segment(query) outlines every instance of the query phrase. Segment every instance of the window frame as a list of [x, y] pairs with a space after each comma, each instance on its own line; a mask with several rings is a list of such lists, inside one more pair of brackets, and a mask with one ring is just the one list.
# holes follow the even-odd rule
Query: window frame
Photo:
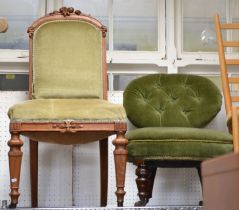
[[[185, 66], [190, 64], [195, 65], [204, 65], [202, 64], [209, 65], [215, 65], [219, 64], [218, 56], [218, 52], [202, 52], [204, 51], [196, 52], [184, 52], [183, 49], [183, 7], [182, 0], [178, 0], [176, 1], [175, 2], [175, 10], [176, 20], [175, 18], [176, 24], [176, 35], [175, 33], [176, 39], [176, 44], [178, 63], [179, 67]], [[229, 22], [232, 20], [232, 17], [230, 5], [230, 0], [225, 0], [226, 5], [226, 9], [225, 13], [226, 17], [226, 21]], [[231, 39], [231, 33], [227, 31], [227, 39]], [[234, 57], [237, 55], [230, 55], [230, 56]], [[230, 49], [228, 49], [228, 52], [230, 52]]]
[[[29, 55], [29, 51], [28, 50], [14, 49], [0, 49], [0, 62], [10, 62], [17, 63], [28, 62]], [[47, 0], [39, 0], [38, 17], [42, 16], [46, 14], [46, 10]], [[26, 32], [27, 34], [27, 31]]]

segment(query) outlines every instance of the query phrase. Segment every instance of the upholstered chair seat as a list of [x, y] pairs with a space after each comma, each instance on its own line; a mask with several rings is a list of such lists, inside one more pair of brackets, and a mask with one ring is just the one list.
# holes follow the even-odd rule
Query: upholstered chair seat
[[[9, 109], [8, 114], [11, 122], [40, 123], [54, 123], [64, 122], [67, 129], [67, 123], [74, 128], [74, 123], [76, 128], [78, 128], [77, 123], [115, 123], [126, 122], [126, 115], [123, 107], [119, 105], [110, 103], [105, 100], [97, 99], [37, 99], [33, 100], [29, 100], [15, 105]], [[100, 140], [108, 137], [109, 132], [102, 131], [98, 131], [98, 135], [92, 134], [92, 132], [79, 132], [71, 133], [67, 132], [63, 134], [58, 132], [50, 131], [52, 132], [21, 132], [32, 140], [46, 142], [62, 144], [66, 145], [71, 144], [87, 143], [95, 140]]]
[[127, 147], [129, 154], [129, 160], [133, 161], [138, 159], [149, 160], [195, 160], [200, 161], [227, 153], [232, 152], [232, 140], [231, 135], [224, 132], [206, 129], [193, 128], [173, 127], [147, 127], [145, 128], [139, 128], [128, 132], [127, 136], [129, 143]]
[[135, 203], [136, 206], [144, 206], [152, 196], [153, 185], [157, 167], [195, 167], [198, 171], [200, 178], [200, 161], [234, 151], [233, 150], [233, 144], [231, 134], [210, 129], [203, 128], [217, 115], [221, 107], [222, 96], [219, 90], [213, 82], [204, 77], [192, 75], [170, 74], [156, 74], [154, 75], [149, 75], [133, 80], [127, 87], [124, 92], [124, 105], [128, 118], [136, 128], [127, 132], [127, 137], [129, 141], [127, 146], [128, 154], [128, 160], [137, 165], [136, 174], [138, 177], [136, 181], [139, 192], [140, 201]]
[[126, 121], [126, 115], [123, 107], [119, 105], [110, 103], [105, 100], [97, 99], [37, 99], [35, 100], [29, 100], [22, 103], [17, 104], [10, 108], [8, 114], [11, 121], [30, 122], [37, 122], [41, 121], [48, 122], [54, 122], [68, 120], [72, 121], [99, 122], [111, 122]]

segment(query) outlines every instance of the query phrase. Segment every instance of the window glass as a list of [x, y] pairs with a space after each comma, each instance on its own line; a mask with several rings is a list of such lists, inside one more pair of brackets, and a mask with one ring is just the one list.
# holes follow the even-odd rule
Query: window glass
[[217, 51], [217, 47], [214, 26], [214, 21], [213, 17], [217, 12], [220, 16], [220, 20], [225, 22], [226, 4], [226, 0], [182, 0], [183, 16], [183, 36], [182, 40], [183, 44], [183, 52], [213, 51]]
[[114, 81], [113, 79], [114, 83], [113, 82], [114, 86], [114, 90], [120, 90], [120, 91], [124, 90], [131, 81], [139, 77], [144, 76], [143, 74], [120, 74], [118, 75], [114, 75]]
[[27, 91], [28, 89], [28, 75], [24, 74], [0, 74], [0, 91]]
[[158, 35], [158, 20], [157, 16], [158, 6], [158, 0], [113, 0], [113, 11], [114, 17], [113, 15], [114, 33], [114, 50], [142, 51], [157, 51]]
[[[39, 5], [40, 0], [0, 0], [0, 25], [1, 25], [5, 24], [5, 30], [0, 32], [0, 49], [28, 49], [28, 38], [27, 29], [36, 18], [38, 17]], [[6, 27], [6, 22], [8, 26]]]
[[[86, 14], [89, 14], [98, 20], [104, 25], [108, 28], [108, 0], [80, 0], [82, 1], [76, 0], [64, 0], [63, 5], [69, 7], [73, 7], [75, 10], [79, 10]], [[108, 32], [106, 37], [107, 39], [107, 50], [108, 48]]]

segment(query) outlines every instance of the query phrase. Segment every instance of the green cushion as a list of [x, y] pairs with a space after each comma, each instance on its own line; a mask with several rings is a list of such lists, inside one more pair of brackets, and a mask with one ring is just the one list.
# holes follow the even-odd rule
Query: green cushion
[[102, 98], [102, 32], [92, 24], [76, 20], [57, 20], [48, 22], [42, 25], [34, 32], [33, 43], [33, 98]]
[[124, 92], [124, 105], [128, 118], [135, 126], [140, 127], [202, 127], [204, 126], [213, 119], [220, 109], [222, 98], [221, 94], [215, 84], [208, 79], [200, 76], [191, 75], [169, 74], [157, 74], [153, 75], [148, 75], [132, 81], [127, 87]]
[[10, 108], [8, 114], [12, 122], [17, 122], [15, 121], [24, 122], [40, 121], [49, 122], [55, 121], [54, 122], [66, 120], [78, 121], [97, 122], [106, 122], [125, 121], [126, 117], [124, 109], [122, 106], [110, 103], [105, 100], [97, 99], [36, 99], [30, 100], [17, 104]]
[[230, 134], [219, 131], [214, 130], [193, 128], [167, 127], [149, 127], [147, 128], [139, 128], [128, 132], [126, 136], [129, 141], [127, 148], [129, 155], [129, 160], [131, 161], [139, 159], [148, 160], [196, 160], [200, 161], [234, 151], [233, 150], [232, 138]]

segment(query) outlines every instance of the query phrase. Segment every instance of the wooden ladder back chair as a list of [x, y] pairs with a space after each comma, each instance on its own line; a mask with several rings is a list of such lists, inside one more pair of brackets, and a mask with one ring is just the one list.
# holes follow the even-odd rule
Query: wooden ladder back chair
[[116, 181], [116, 193], [118, 206], [122, 206], [125, 192], [124, 186], [127, 152], [126, 148], [127, 140], [124, 136], [127, 128], [125, 111], [121, 105], [112, 104], [107, 101], [106, 47], [106, 29], [99, 21], [92, 17], [72, 8], [62, 7], [59, 11], [55, 11], [35, 21], [28, 29], [29, 37], [29, 100], [15, 105], [9, 109], [10, 127], [11, 138], [8, 144], [10, 148], [9, 154], [11, 198], [11, 203], [9, 207], [15, 208], [18, 202], [21, 161], [22, 156], [21, 147], [23, 143], [19, 135], [24, 135], [30, 138], [30, 160], [31, 182], [31, 197], [32, 207], [38, 207], [38, 142], [45, 142], [70, 145], [86, 143], [96, 141], [100, 141], [101, 187], [101, 206], [107, 206], [108, 168], [108, 136], [116, 133], [116, 139], [112, 142], [115, 146], [114, 155], [115, 159]]
[[234, 152], [238, 152], [239, 150], [239, 143], [238, 112], [238, 108], [237, 106], [233, 106], [233, 103], [238, 102], [239, 102], [239, 96], [235, 96], [231, 94], [231, 89], [235, 84], [239, 85], [239, 77], [230, 77], [229, 73], [228, 72], [228, 66], [236, 66], [236, 64], [239, 68], [239, 58], [237, 59], [230, 59], [226, 58], [225, 52], [225, 48], [229, 47], [231, 48], [235, 47], [239, 48], [239, 41], [233, 41], [223, 40], [222, 31], [231, 30], [239, 30], [239, 23], [220, 23], [219, 16], [217, 13], [214, 18], [215, 23], [215, 27], [217, 39], [218, 46], [219, 58], [220, 67], [223, 90], [225, 105], [227, 117], [227, 125], [230, 132], [233, 136]]

